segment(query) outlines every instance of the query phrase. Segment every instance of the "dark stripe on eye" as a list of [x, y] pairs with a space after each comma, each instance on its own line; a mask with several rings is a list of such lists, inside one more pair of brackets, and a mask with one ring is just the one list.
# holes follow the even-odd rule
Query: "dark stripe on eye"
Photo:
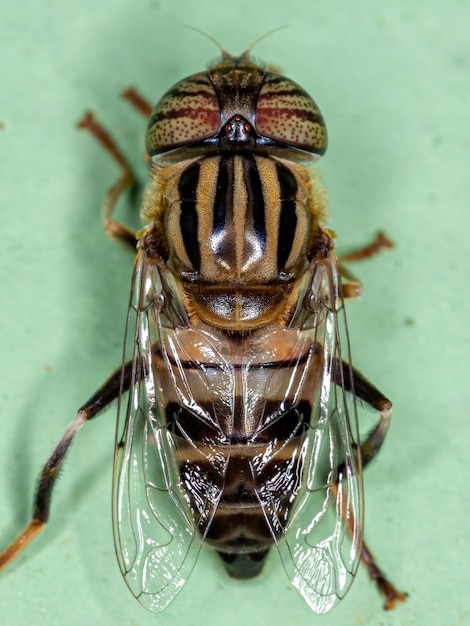
[[226, 214], [227, 206], [232, 206], [233, 190], [233, 157], [220, 158], [219, 165], [219, 170], [217, 178], [216, 189], [214, 201], [213, 226], [213, 232], [216, 233], [224, 230], [226, 226]]
[[198, 238], [198, 217], [196, 208], [197, 198], [197, 189], [199, 180], [200, 166], [197, 161], [186, 169], [182, 174], [178, 183], [178, 190], [179, 194], [181, 211], [180, 216], [180, 229], [183, 242], [186, 253], [192, 265], [194, 271], [199, 271], [200, 267], [200, 252]]
[[297, 223], [296, 206], [297, 181], [291, 171], [280, 163], [276, 164], [278, 180], [280, 188], [280, 197], [281, 201], [279, 225], [277, 261], [279, 270], [283, 270], [287, 261], [292, 248], [296, 232]]
[[252, 214], [253, 224], [254, 230], [263, 250], [265, 249], [266, 241], [265, 206], [263, 194], [262, 184], [256, 163], [254, 158], [243, 158], [244, 179], [247, 195], [247, 212]]

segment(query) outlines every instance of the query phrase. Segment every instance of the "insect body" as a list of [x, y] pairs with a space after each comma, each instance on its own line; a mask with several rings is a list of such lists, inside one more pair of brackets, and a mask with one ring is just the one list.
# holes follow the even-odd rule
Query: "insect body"
[[[291, 583], [315, 612], [327, 612], [347, 592], [361, 557], [391, 605], [405, 598], [382, 576], [362, 538], [362, 467], [379, 451], [390, 422], [390, 402], [349, 365], [341, 351], [344, 288], [331, 234], [322, 224], [324, 200], [308, 166], [327, 149], [325, 123], [313, 99], [294, 82], [253, 62], [247, 53], [235, 58], [224, 53], [219, 63], [178, 83], [166, 93], [150, 115], [146, 141], [151, 176], [144, 196], [143, 215], [147, 225], [139, 235], [127, 332], [131, 351], [126, 362], [80, 410], [42, 473], [33, 521], [0, 558], [5, 565], [47, 522], [52, 484], [77, 429], [120, 394], [113, 496], [114, 535], [119, 564], [130, 590], [148, 610], [162, 611], [188, 580], [203, 541], [218, 552], [230, 576], [248, 578], [259, 574], [269, 549], [275, 544]], [[354, 402], [355, 395], [380, 411], [380, 422], [360, 446]], [[119, 191], [128, 183], [125, 163], [90, 116], [83, 121], [113, 153], [125, 170]], [[120, 240], [136, 242], [132, 233], [109, 218], [116, 195], [108, 197], [108, 227]]]

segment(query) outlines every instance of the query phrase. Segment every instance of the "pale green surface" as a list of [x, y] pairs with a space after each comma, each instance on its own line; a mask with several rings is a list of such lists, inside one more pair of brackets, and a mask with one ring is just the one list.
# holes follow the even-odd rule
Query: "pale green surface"
[[[470, 2], [323, 2], [292, 0], [277, 4], [273, 0], [213, 1], [25, 0], [0, 4], [0, 119], [6, 127], [0, 133], [1, 332], [0, 539], [3, 547], [28, 519], [37, 472], [79, 404], [120, 360], [122, 334], [132, 263], [127, 253], [106, 240], [100, 229], [99, 206], [105, 190], [117, 174], [117, 168], [91, 139], [73, 125], [89, 107], [107, 124], [132, 162], [139, 163], [144, 122], [117, 97], [123, 87], [133, 84], [154, 100], [183, 76], [201, 69], [218, 54], [211, 42], [180, 25], [187, 22], [216, 37], [230, 52], [239, 53], [261, 34], [287, 23], [290, 27], [260, 42], [255, 53], [301, 83], [320, 104], [329, 128], [330, 147], [322, 165], [340, 243], [347, 247], [366, 241], [380, 226], [398, 243], [396, 249], [355, 269], [368, 289], [362, 301], [351, 305], [349, 319], [356, 364], [394, 400], [395, 416], [390, 437], [382, 456], [366, 474], [367, 537], [385, 570], [412, 597], [390, 615], [381, 610], [381, 601], [361, 570], [349, 596], [333, 614], [315, 618], [291, 588], [274, 553], [261, 579], [241, 584], [228, 579], [212, 555], [204, 554], [184, 592], [162, 616], [147, 614], [126, 590], [114, 558], [110, 517], [110, 484], [115, 415], [112, 410], [80, 434], [58, 487], [48, 529], [0, 578], [0, 621], [2, 625], [195, 625], [284, 624], [456, 626], [470, 623], [470, 538], [468, 472], [469, 423], [469, 298]], [[372, 421], [368, 414], [361, 415], [366, 428]]]

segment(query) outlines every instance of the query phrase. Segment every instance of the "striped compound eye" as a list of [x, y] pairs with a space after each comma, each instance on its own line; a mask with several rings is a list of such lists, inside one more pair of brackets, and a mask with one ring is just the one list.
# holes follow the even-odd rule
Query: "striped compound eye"
[[217, 95], [206, 71], [191, 76], [179, 82], [166, 93], [157, 105], [149, 121], [146, 138], [146, 149], [150, 156], [183, 146], [189, 145], [217, 134], [220, 124], [220, 113]]
[[256, 113], [256, 131], [261, 135], [320, 156], [326, 151], [327, 143], [327, 136], [325, 123], [318, 107], [311, 97], [298, 85], [284, 76], [271, 72], [266, 72], [257, 100]]

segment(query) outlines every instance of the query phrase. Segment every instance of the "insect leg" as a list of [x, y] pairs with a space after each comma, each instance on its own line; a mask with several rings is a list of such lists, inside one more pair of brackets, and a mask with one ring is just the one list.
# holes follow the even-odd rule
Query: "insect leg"
[[353, 299], [362, 296], [362, 284], [345, 265], [350, 262], [361, 261], [376, 255], [384, 248], [392, 248], [394, 244], [389, 240], [385, 233], [379, 231], [374, 240], [369, 244], [347, 254], [340, 256], [338, 259], [341, 276], [349, 282], [342, 283], [342, 293], [344, 298]]
[[[359, 372], [346, 363], [335, 362], [333, 377], [335, 384], [343, 386], [346, 391], [353, 393], [356, 397], [381, 413], [379, 420], [360, 446], [361, 461], [363, 467], [367, 466], [374, 457], [379, 453], [388, 431], [392, 413], [390, 401]], [[385, 598], [385, 609], [389, 610], [394, 608], [397, 603], [406, 600], [408, 594], [398, 591], [395, 587], [387, 578], [384, 573], [379, 567], [367, 544], [363, 540], [361, 550], [361, 561], [366, 566], [369, 576], [376, 584], [380, 592]], [[343, 518], [346, 526], [350, 532], [356, 525], [351, 511], [343, 510]], [[336, 495], [338, 491], [338, 484], [334, 484], [333, 491]], [[340, 466], [338, 476], [345, 475]]]
[[104, 204], [104, 229], [107, 235], [135, 251], [136, 247], [136, 235], [134, 231], [123, 224], [113, 219], [112, 214], [118, 199], [126, 189], [135, 185], [135, 178], [133, 172], [120, 151], [114, 141], [102, 125], [96, 120], [91, 112], [86, 112], [84, 116], [77, 124], [79, 128], [89, 130], [98, 141], [108, 152], [119, 165], [122, 171], [120, 178], [108, 189]]
[[376, 255], [384, 248], [393, 248], [394, 244], [387, 236], [384, 232], [380, 231], [376, 234], [376, 238], [369, 244], [351, 252], [340, 256], [339, 259], [340, 264], [364, 260]]
[[0, 570], [9, 564], [30, 542], [43, 528], [49, 517], [52, 492], [61, 468], [74, 437], [85, 423], [95, 417], [113, 401], [118, 397], [120, 390], [125, 391], [130, 388], [132, 376], [132, 363], [130, 362], [114, 372], [107, 380], [78, 411], [75, 417], [69, 425], [58, 444], [42, 469], [34, 501], [33, 514], [31, 521], [16, 538], [0, 555]]
[[342, 297], [345, 299], [354, 299], [358, 298], [362, 295], [363, 291], [362, 285], [360, 281], [356, 280], [350, 272], [343, 267], [340, 266], [340, 270], [342, 277], [347, 279], [348, 282], [342, 282], [341, 287]]
[[129, 87], [121, 94], [123, 98], [129, 102], [134, 108], [147, 118], [149, 118], [153, 110], [153, 106], [133, 87]]

